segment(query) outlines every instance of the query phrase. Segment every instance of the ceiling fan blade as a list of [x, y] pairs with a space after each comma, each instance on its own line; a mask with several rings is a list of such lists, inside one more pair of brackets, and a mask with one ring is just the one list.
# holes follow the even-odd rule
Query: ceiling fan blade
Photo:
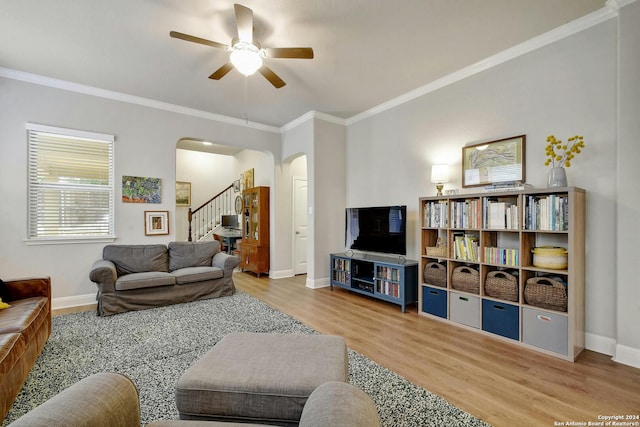
[[268, 58], [283, 58], [306, 59], [310, 59], [314, 58], [313, 49], [309, 47], [291, 47], [287, 48], [264, 48], [265, 53]]
[[230, 61], [222, 66], [212, 74], [209, 77], [210, 79], [219, 80], [226, 75], [229, 71], [233, 69], [233, 65]]
[[209, 46], [216, 48], [224, 49], [228, 49], [228, 46], [224, 44], [190, 35], [174, 31], [171, 31], [170, 34], [171, 37], [184, 40]]
[[280, 88], [286, 85], [287, 84], [268, 67], [266, 65], [262, 65], [259, 69], [258, 71], [276, 88]]
[[246, 7], [238, 4], [234, 4], [235, 14], [239, 40], [248, 43], [253, 43], [253, 13], [252, 9]]

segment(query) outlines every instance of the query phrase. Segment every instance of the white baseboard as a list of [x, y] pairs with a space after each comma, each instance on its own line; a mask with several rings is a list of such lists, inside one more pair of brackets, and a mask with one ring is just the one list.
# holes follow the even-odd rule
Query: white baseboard
[[80, 295], [75, 296], [67, 297], [52, 298], [52, 310], [63, 309], [67, 308], [78, 307], [87, 305], [96, 304], [96, 293]]
[[636, 368], [640, 368], [640, 349], [634, 348], [629, 347], [621, 345], [616, 345], [616, 349], [615, 356], [611, 359], [615, 362], [631, 366]]
[[274, 279], [280, 279], [284, 278], [293, 277], [294, 273], [292, 269], [291, 269], [286, 270], [274, 271], [269, 271], [269, 278]]
[[306, 283], [306, 287], [309, 288], [315, 289], [322, 288], [330, 286], [330, 283], [329, 278], [315, 279], [311, 279], [307, 278]]
[[616, 351], [616, 342], [614, 339], [593, 334], [587, 333], [585, 335], [585, 348], [589, 350], [611, 356], [614, 356]]

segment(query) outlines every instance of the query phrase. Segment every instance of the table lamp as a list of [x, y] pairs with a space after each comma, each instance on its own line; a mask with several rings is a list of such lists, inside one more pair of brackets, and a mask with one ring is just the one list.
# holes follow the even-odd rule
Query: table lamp
[[447, 164], [436, 164], [432, 165], [431, 174], [431, 182], [437, 184], [436, 186], [437, 192], [437, 196], [442, 196], [443, 183], [448, 182], [449, 173]]

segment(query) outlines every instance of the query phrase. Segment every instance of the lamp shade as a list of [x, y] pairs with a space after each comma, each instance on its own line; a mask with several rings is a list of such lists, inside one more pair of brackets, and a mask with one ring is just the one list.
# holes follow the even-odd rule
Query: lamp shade
[[448, 164], [436, 164], [432, 165], [431, 174], [431, 183], [443, 183], [448, 182], [449, 175]]
[[233, 46], [233, 50], [230, 56], [230, 61], [239, 72], [246, 76], [249, 76], [253, 74], [261, 67], [263, 62], [257, 47], [251, 44], [242, 42], [238, 42]]

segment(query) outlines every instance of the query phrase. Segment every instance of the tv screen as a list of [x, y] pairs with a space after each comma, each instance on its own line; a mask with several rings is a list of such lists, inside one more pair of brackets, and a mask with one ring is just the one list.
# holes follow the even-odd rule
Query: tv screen
[[222, 215], [221, 220], [221, 225], [226, 228], [238, 228], [239, 223], [237, 215]]
[[346, 208], [346, 228], [345, 237], [346, 249], [358, 250], [372, 252], [406, 255], [406, 206], [401, 206]]

